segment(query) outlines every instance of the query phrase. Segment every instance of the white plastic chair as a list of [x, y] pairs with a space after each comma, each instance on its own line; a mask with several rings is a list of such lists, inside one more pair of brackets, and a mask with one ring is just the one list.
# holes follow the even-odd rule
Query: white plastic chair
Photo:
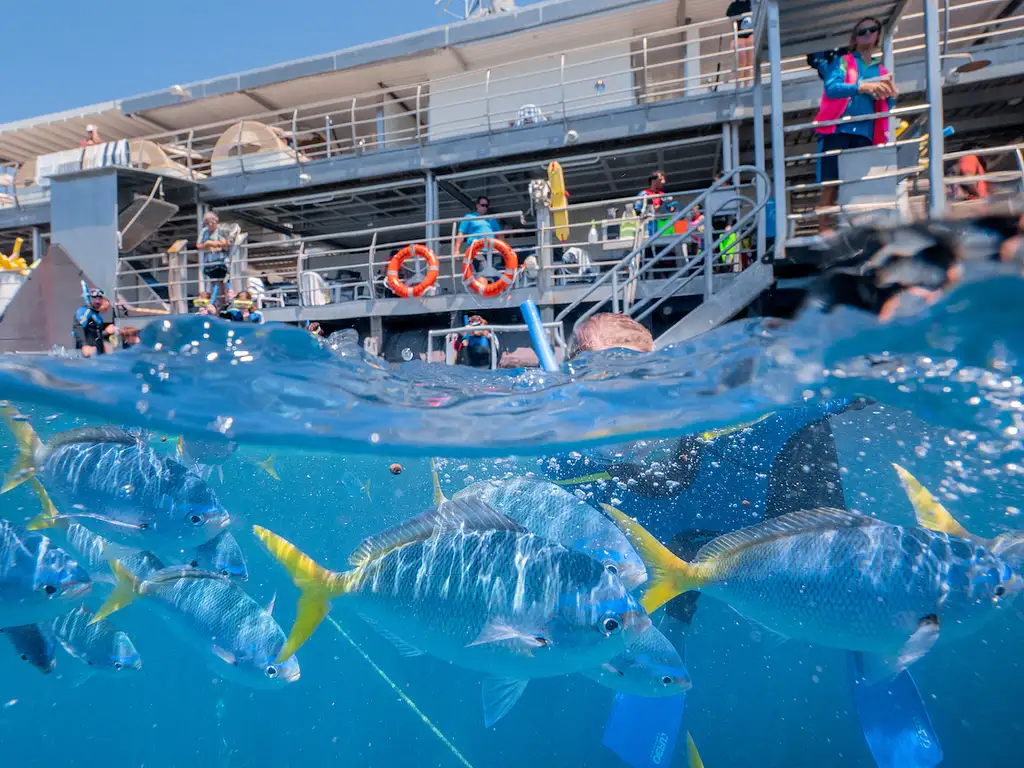
[[302, 271], [299, 276], [300, 303], [304, 306], [322, 306], [330, 303], [330, 291], [322, 276], [318, 273], [313, 271]]

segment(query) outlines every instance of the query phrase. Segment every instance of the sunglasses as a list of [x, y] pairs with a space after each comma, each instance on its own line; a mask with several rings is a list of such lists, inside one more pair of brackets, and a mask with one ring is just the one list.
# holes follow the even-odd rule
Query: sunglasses
[[252, 307], [254, 302], [250, 300], [235, 299], [232, 303], [234, 307], [241, 309], [248, 309]]
[[477, 205], [479, 207], [489, 208], [489, 202], [478, 202]]
[[857, 37], [866, 37], [873, 34], [880, 33], [881, 27], [877, 25], [874, 25], [856, 30], [855, 35]]
[[210, 300], [206, 298], [196, 298], [192, 300], [193, 306], [200, 307], [210, 306]]

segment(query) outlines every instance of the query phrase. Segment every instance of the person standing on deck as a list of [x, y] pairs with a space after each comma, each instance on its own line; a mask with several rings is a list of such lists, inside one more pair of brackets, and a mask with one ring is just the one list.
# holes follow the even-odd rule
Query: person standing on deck
[[[825, 75], [824, 91], [816, 121], [823, 122], [837, 120], [844, 117], [861, 117], [889, 111], [894, 107], [897, 91], [890, 73], [881, 65], [880, 54], [882, 35], [882, 23], [875, 18], [866, 17], [855, 25], [850, 42], [850, 52], [835, 58]], [[881, 117], [874, 120], [858, 120], [845, 123], [819, 126], [816, 131], [819, 135], [819, 153], [861, 148], [888, 143], [888, 117]], [[839, 181], [838, 155], [833, 154], [817, 160], [817, 181], [821, 183]], [[821, 188], [819, 208], [835, 206], [838, 190], [835, 185]], [[829, 231], [829, 214], [819, 213], [819, 228], [821, 232]]]
[[205, 276], [214, 281], [219, 288], [219, 294], [223, 297], [226, 293], [225, 281], [229, 273], [230, 253], [234, 240], [228, 227], [220, 224], [218, 215], [211, 211], [206, 213], [203, 220], [204, 224], [197, 242], [197, 250], [202, 251], [201, 260]]
[[[471, 246], [476, 241], [496, 236], [501, 230], [500, 224], [494, 219], [488, 217], [490, 202], [488, 196], [479, 196], [476, 201], [474, 211], [467, 213], [459, 224], [453, 247], [453, 255], [457, 258], [461, 257], [463, 245]], [[480, 269], [482, 260], [478, 257], [479, 261], [474, 264], [474, 270]]]
[[80, 142], [80, 146], [83, 147], [98, 145], [103, 143], [103, 142], [98, 133], [98, 131], [95, 125], [90, 124], [86, 126], [86, 138]]

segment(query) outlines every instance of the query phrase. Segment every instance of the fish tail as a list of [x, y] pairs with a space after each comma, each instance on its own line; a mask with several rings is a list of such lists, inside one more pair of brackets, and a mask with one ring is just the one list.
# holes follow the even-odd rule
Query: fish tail
[[42, 507], [40, 514], [28, 522], [27, 528], [32, 531], [50, 528], [59, 528], [65, 530], [69, 527], [68, 522], [60, 517], [59, 513], [44, 487], [37, 477], [33, 476], [29, 479]]
[[7, 405], [2, 408], [4, 420], [15, 438], [17, 446], [17, 455], [11, 468], [6, 475], [0, 493], [6, 493], [35, 475], [35, 456], [37, 449], [41, 446], [41, 442], [28, 420], [17, 411], [13, 406]]
[[285, 539], [260, 526], [253, 526], [254, 533], [276, 560], [285, 568], [300, 591], [296, 619], [278, 659], [278, 663], [292, 656], [310, 637], [329, 612], [329, 600], [347, 592], [347, 581], [342, 574], [333, 572], [319, 565], [311, 558]]
[[184, 439], [183, 435], [179, 435], [176, 442], [176, 452], [178, 457], [184, 457]]
[[927, 529], [944, 533], [961, 538], [971, 538], [971, 534], [957, 521], [913, 475], [900, 465], [893, 463], [892, 465], [899, 477], [902, 485], [914, 509], [918, 525]]
[[274, 480], [280, 481], [280, 478], [274, 466], [275, 455], [271, 455], [262, 461], [254, 461], [254, 464], [261, 469]]
[[433, 489], [433, 504], [436, 506], [441, 504], [447, 500], [441, 488], [435, 460], [432, 456], [430, 459], [430, 465], [432, 477]]
[[700, 564], [691, 564], [679, 558], [634, 520], [610, 505], [601, 504], [605, 511], [623, 531], [648, 570], [648, 582], [641, 603], [649, 614], [683, 592], [699, 589], [707, 579]]
[[704, 768], [704, 765], [698, 751], [691, 734], [687, 730], [687, 748], [689, 768]]
[[116, 580], [114, 587], [107, 599], [89, 621], [90, 625], [95, 624], [131, 603], [135, 598], [141, 594], [141, 581], [119, 561], [115, 560], [110, 563]]

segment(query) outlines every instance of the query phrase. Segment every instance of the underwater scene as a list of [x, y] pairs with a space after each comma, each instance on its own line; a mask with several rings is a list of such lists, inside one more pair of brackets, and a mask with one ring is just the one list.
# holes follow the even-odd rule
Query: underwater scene
[[286, 325], [242, 327], [206, 317], [150, 323], [133, 349], [93, 360], [10, 355], [0, 358], [0, 460], [6, 473], [0, 503], [0, 733], [7, 765], [81, 767], [448, 766], [1020, 766], [1024, 564], [1024, 405], [1021, 247], [1011, 253], [999, 226], [966, 225], [955, 233], [907, 229], [884, 234], [870, 261], [837, 262], [793, 319], [745, 318], [652, 354], [614, 347], [584, 352], [553, 370], [489, 371], [374, 358], [344, 331], [324, 340]]

